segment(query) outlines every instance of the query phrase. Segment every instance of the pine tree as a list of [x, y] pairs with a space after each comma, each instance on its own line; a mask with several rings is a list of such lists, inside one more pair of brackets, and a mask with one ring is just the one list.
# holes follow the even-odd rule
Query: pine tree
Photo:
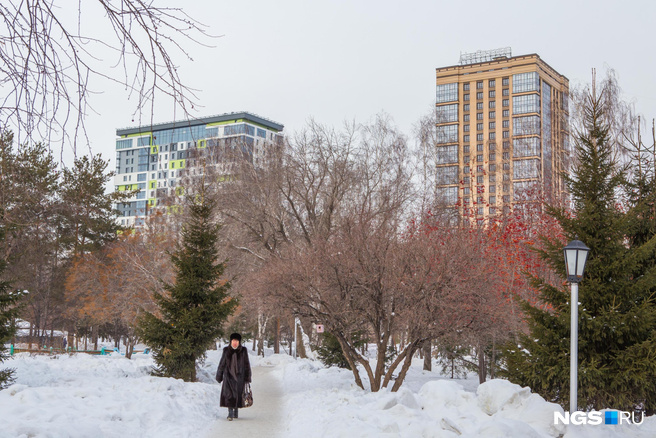
[[[644, 410], [650, 413], [656, 411], [656, 307], [654, 301], [656, 286], [656, 270], [654, 266], [656, 238], [630, 239], [632, 214], [623, 210], [619, 203], [619, 195], [624, 184], [625, 171], [615, 159], [615, 148], [609, 136], [609, 125], [604, 121], [607, 102], [604, 88], [598, 96], [594, 90], [586, 96], [584, 129], [576, 138], [576, 164], [571, 177], [566, 178], [574, 203], [573, 215], [562, 209], [550, 207], [547, 211], [559, 221], [569, 241], [576, 237], [591, 248], [584, 277], [579, 290], [579, 357], [578, 409], [603, 409]], [[540, 292], [544, 306], [538, 307], [522, 302], [530, 333], [520, 337], [519, 346], [515, 344], [508, 348], [506, 376], [512, 381], [530, 387], [547, 399], [569, 408], [570, 290], [565, 283], [555, 286], [536, 276], [529, 279]], [[542, 258], [565, 278], [563, 243], [543, 236], [544, 249], [539, 252]]]
[[[20, 308], [18, 304], [22, 295], [18, 292], [12, 289], [11, 282], [4, 280], [0, 280], [0, 364], [7, 358], [7, 349], [4, 345], [14, 336], [16, 328], [14, 322], [17, 317]], [[13, 369], [0, 369], [0, 389], [2, 389], [10, 384], [13, 380]], [[0, 259], [0, 279], [3, 275], [6, 268], [6, 261]], [[4, 242], [5, 232], [4, 227], [0, 226], [0, 242]]]
[[227, 295], [231, 284], [221, 278], [225, 268], [224, 263], [218, 263], [217, 244], [220, 226], [211, 221], [215, 203], [201, 195], [200, 201], [190, 202], [190, 218], [183, 228], [181, 242], [171, 256], [176, 274], [175, 283], [165, 285], [166, 295], [157, 293], [155, 297], [161, 316], [145, 312], [138, 325], [141, 337], [152, 349], [157, 366], [156, 375], [180, 378], [186, 381], [196, 381], [196, 361], [202, 358], [215, 340], [223, 334], [222, 325], [235, 308], [236, 300]]

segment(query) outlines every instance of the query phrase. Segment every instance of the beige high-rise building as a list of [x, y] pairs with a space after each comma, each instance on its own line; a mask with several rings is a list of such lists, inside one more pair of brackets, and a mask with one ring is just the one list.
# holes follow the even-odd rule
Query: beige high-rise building
[[437, 193], [447, 205], [458, 205], [462, 213], [470, 213], [478, 219], [507, 212], [519, 201], [544, 199], [552, 202], [564, 198], [566, 190], [561, 176], [566, 160], [569, 81], [535, 54], [512, 56], [509, 48], [461, 55], [459, 65], [436, 68], [437, 163]]

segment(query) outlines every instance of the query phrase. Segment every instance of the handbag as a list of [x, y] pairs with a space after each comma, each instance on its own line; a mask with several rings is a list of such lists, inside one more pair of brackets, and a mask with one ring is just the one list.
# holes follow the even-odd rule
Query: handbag
[[243, 407], [245, 408], [249, 407], [253, 405], [253, 398], [252, 391], [250, 385], [250, 383], [246, 383], [244, 386], [243, 401]]

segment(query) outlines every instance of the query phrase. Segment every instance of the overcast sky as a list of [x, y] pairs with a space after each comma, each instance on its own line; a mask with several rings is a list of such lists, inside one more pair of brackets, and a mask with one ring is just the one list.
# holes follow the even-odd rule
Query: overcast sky
[[[212, 48], [192, 47], [193, 62], [180, 58], [181, 75], [192, 86], [201, 90], [199, 116], [246, 110], [284, 124], [287, 133], [301, 129], [309, 118], [331, 125], [340, 125], [346, 119], [366, 122], [382, 111], [389, 114], [400, 129], [410, 135], [414, 123], [434, 105], [435, 68], [457, 64], [461, 52], [511, 47], [513, 56], [535, 53], [560, 73], [569, 78], [571, 86], [589, 82], [591, 69], [596, 66], [599, 77], [608, 66], [615, 70], [626, 98], [635, 102], [637, 110], [650, 119], [656, 116], [656, 2], [652, 1], [489, 1], [361, 1], [253, 0], [247, 1], [195, 0], [184, 4], [185, 11], [209, 26], [209, 33], [223, 36], [212, 41]], [[87, 118], [92, 151], [111, 159], [114, 167], [115, 129], [137, 125], [132, 119], [133, 106], [122, 91], [109, 89], [93, 98], [92, 103], [98, 114]], [[172, 106], [161, 100], [155, 109], [154, 122], [164, 122], [176, 118]]]

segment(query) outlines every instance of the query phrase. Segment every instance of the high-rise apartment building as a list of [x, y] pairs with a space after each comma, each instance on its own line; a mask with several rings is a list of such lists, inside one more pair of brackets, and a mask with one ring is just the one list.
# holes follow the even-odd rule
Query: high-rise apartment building
[[123, 215], [118, 218], [119, 224], [126, 226], [138, 226], [151, 211], [173, 195], [182, 195], [181, 182], [211, 169], [228, 177], [233, 172], [238, 160], [246, 160], [257, 167], [265, 166], [271, 151], [281, 144], [283, 125], [247, 112], [239, 112], [183, 121], [142, 126], [117, 130], [115, 190], [120, 191], [138, 190], [137, 194], [130, 199], [115, 206]]
[[509, 211], [514, 203], [532, 199], [562, 200], [566, 191], [561, 175], [566, 160], [569, 81], [534, 54], [513, 57], [508, 48], [461, 55], [459, 65], [437, 68], [436, 112], [437, 146], [437, 191], [444, 203], [459, 206], [461, 213], [469, 212], [479, 219]]

